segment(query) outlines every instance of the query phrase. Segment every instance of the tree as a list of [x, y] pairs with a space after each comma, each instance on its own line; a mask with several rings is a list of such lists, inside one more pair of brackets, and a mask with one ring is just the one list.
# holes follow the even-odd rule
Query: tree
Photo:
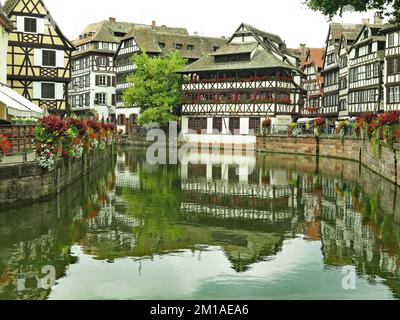
[[128, 105], [134, 105], [140, 109], [140, 115], [137, 122], [142, 125], [156, 122], [162, 126], [166, 125], [170, 121], [178, 119], [173, 113], [174, 108], [180, 105], [182, 100], [182, 96], [180, 90], [182, 80], [180, 75], [176, 73], [186, 65], [186, 60], [181, 57], [177, 51], [166, 56], [150, 57], [143, 48], [140, 53], [134, 55], [132, 59], [136, 69], [134, 73], [128, 77], [128, 81], [133, 85], [124, 92], [123, 101]]
[[314, 11], [318, 11], [330, 18], [338, 14], [341, 16], [345, 11], [353, 10], [359, 12], [364, 12], [368, 10], [373, 10], [382, 12], [386, 16], [390, 18], [391, 22], [400, 23], [400, 0], [305, 0], [305, 4]]

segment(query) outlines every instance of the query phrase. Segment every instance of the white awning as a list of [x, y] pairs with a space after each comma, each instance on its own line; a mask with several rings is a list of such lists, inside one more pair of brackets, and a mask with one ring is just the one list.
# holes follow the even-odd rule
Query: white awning
[[5, 85], [0, 83], [0, 101], [6, 106], [7, 110], [7, 114], [18, 117], [30, 117], [39, 118], [43, 116], [43, 110], [33, 103], [24, 97]]
[[302, 118], [300, 119], [299, 120], [298, 118], [297, 123], [307, 123], [311, 121], [311, 119], [309, 118]]

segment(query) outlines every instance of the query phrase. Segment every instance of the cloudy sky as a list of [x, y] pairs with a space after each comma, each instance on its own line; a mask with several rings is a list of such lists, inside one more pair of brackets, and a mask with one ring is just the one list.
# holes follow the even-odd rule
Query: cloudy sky
[[[209, 36], [230, 36], [241, 22], [246, 22], [266, 31], [278, 34], [286, 41], [289, 47], [298, 47], [300, 43], [305, 43], [310, 47], [323, 47], [328, 29], [328, 20], [323, 16], [306, 8], [303, 4], [304, 0], [248, 0], [244, 1], [230, 0], [113, 0], [68, 0], [67, 2], [58, 0], [45, 0], [47, 6], [62, 30], [71, 40], [76, 38], [88, 24], [114, 17], [120, 21], [143, 23], [150, 24], [154, 20], [160, 25], [187, 27], [190, 33], [197, 31], [201, 34]], [[362, 18], [368, 18], [373, 19], [373, 12], [361, 14], [355, 13], [347, 13], [341, 18], [337, 17], [333, 21], [352, 23], [360, 23]]]

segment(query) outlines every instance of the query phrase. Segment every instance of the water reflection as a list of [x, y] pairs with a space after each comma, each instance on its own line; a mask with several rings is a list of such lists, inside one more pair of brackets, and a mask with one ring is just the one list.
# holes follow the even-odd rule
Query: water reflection
[[[146, 299], [191, 298], [294, 298], [400, 298], [399, 244], [400, 238], [400, 210], [398, 190], [390, 183], [355, 163], [336, 160], [287, 155], [244, 155], [226, 156], [192, 153], [188, 157], [197, 164], [151, 166], [146, 163], [144, 150], [133, 149], [120, 152], [115, 168], [113, 162], [54, 201], [0, 213], [0, 299], [117, 298]], [[42, 276], [41, 269], [45, 265], [54, 265], [57, 272], [57, 285], [51, 290], [38, 289], [34, 280]], [[341, 288], [342, 266], [348, 265], [357, 267], [357, 290], [348, 293]], [[18, 290], [18, 281], [21, 277], [28, 279], [24, 290]]]

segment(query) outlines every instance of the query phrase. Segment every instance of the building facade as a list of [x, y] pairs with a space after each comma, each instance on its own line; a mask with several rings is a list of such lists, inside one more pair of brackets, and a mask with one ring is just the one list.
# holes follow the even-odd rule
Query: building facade
[[302, 79], [302, 88], [307, 92], [306, 96], [304, 100], [304, 106], [300, 113], [304, 116], [313, 116], [317, 115], [320, 111], [322, 107], [323, 91], [323, 79], [321, 73], [323, 65], [324, 48], [309, 48], [308, 52], [304, 62], [299, 69], [306, 75]]
[[384, 70], [383, 74], [384, 80], [384, 107], [385, 111], [400, 110], [400, 27], [393, 25], [388, 25], [383, 28], [381, 32], [385, 37], [386, 48], [385, 49]]
[[118, 48], [122, 38], [133, 28], [135, 24], [126, 22], [119, 22], [113, 17], [108, 20], [88, 25], [85, 29], [73, 43], [77, 49], [73, 54], [72, 59], [72, 79], [69, 90], [69, 98], [72, 109], [77, 115], [112, 121], [115, 119], [116, 101], [116, 71], [113, 58]]
[[[358, 25], [350, 24], [331, 23], [329, 27], [324, 57], [324, 66], [321, 73], [324, 79], [324, 84], [323, 89], [324, 93], [323, 104], [320, 114], [327, 117], [337, 118], [339, 114], [340, 91], [347, 88], [344, 84], [340, 84], [340, 80], [345, 81], [346, 83], [347, 59], [348, 61], [347, 47], [352, 45], [355, 39], [358, 35], [363, 26], [362, 24]], [[343, 69], [342, 72], [339, 70]]]
[[189, 34], [186, 28], [175, 28], [164, 26], [159, 26], [153, 21], [152, 25], [137, 25], [123, 38], [119, 47], [115, 55], [116, 71], [116, 91], [117, 121], [118, 129], [122, 130], [128, 133], [132, 132], [135, 126], [135, 121], [141, 111], [133, 106], [126, 106], [123, 100], [123, 92], [131, 85], [128, 80], [129, 75], [135, 71], [135, 67], [132, 61], [133, 54], [139, 54], [143, 48], [149, 56], [159, 56], [166, 55], [175, 51], [179, 52], [183, 59], [187, 59], [187, 63], [190, 64], [196, 61], [205, 55], [218, 50], [221, 46], [225, 45], [227, 40], [223, 38], [215, 38]]
[[376, 19], [376, 24], [365, 24], [355, 41], [350, 50], [349, 59], [349, 74], [348, 78], [349, 82], [348, 101], [348, 114], [352, 117], [368, 112], [378, 112], [383, 111], [384, 107], [383, 86], [383, 74], [385, 47], [385, 37], [380, 34], [383, 25]]
[[[186, 140], [200, 142], [214, 142], [239, 144], [256, 142], [254, 134], [260, 133], [263, 119], [270, 118], [273, 126], [287, 129], [287, 125], [297, 117], [303, 104], [303, 97], [304, 91], [301, 87], [300, 70], [296, 67], [297, 59], [288, 53], [285, 44], [279, 36], [262, 31], [246, 24], [241, 24], [225, 46], [193, 63], [181, 71], [184, 81], [182, 89], [184, 96], [184, 102], [182, 106], [182, 130]], [[207, 133], [200, 136], [196, 134], [201, 132]]]
[[7, 58], [8, 40], [9, 34], [13, 29], [13, 25], [4, 12], [1, 3], [0, 4], [0, 83], [1, 83], [5, 84], [6, 82], [7, 76], [6, 78], [7, 72]]
[[72, 44], [63, 34], [51, 16], [49, 11], [42, 0], [7, 0], [4, 5], [4, 11], [15, 26], [15, 30], [10, 33], [8, 45], [7, 64], [7, 84], [13, 89], [43, 109], [47, 112], [61, 112], [67, 108], [68, 92], [68, 84], [71, 78], [71, 68], [70, 64], [72, 52], [75, 48]]

